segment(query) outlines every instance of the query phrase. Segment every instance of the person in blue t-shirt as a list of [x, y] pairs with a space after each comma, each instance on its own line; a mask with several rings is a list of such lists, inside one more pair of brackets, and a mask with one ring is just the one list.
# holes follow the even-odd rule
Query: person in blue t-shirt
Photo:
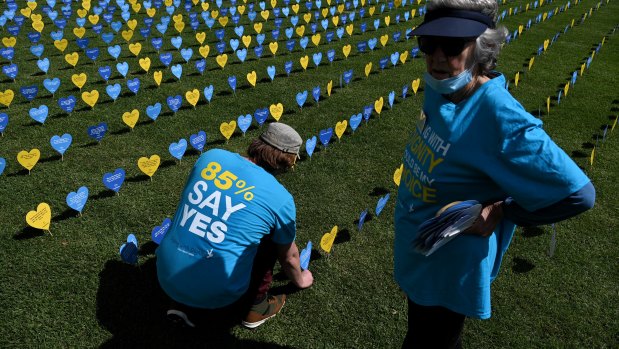
[[285, 303], [286, 294], [268, 295], [274, 264], [279, 259], [282, 269], [296, 287], [303, 289], [312, 286], [313, 276], [310, 271], [301, 269], [298, 249], [295, 243], [296, 231], [296, 211], [293, 197], [272, 175], [294, 167], [303, 140], [292, 127], [281, 123], [271, 123], [265, 132], [249, 146], [246, 157], [220, 149], [213, 149], [200, 156], [188, 178], [170, 228], [157, 250], [157, 275], [162, 289], [173, 301], [173, 307], [167, 313], [168, 319], [185, 326], [196, 327], [190, 316], [200, 309], [206, 309], [223, 314], [241, 312], [243, 326], [250, 328], [257, 327], [279, 312]]
[[[398, 192], [395, 216], [394, 272], [396, 280], [408, 297], [408, 330], [403, 348], [461, 348], [461, 332], [466, 317], [485, 319], [491, 316], [490, 284], [498, 273], [502, 258], [510, 243], [516, 225], [527, 226], [553, 223], [574, 216], [591, 208], [595, 198], [595, 191], [590, 181], [569, 156], [554, 143], [542, 128], [542, 122], [531, 115], [506, 91], [504, 75], [494, 71], [500, 49], [507, 35], [505, 27], [496, 27], [498, 8], [496, 0], [434, 0], [428, 2], [424, 22], [410, 33], [418, 38], [419, 48], [425, 55], [427, 70], [425, 74], [425, 99], [421, 115], [406, 147], [403, 160], [404, 167]], [[469, 229], [427, 256], [416, 251], [414, 244], [419, 225], [434, 216], [444, 206], [462, 200], [475, 200], [483, 204], [480, 215]]]

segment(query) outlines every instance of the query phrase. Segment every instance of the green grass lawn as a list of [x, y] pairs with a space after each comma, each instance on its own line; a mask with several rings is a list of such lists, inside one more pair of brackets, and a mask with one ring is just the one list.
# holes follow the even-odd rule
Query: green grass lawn
[[[395, 188], [393, 172], [400, 166], [404, 145], [423, 100], [422, 88], [413, 96], [411, 82], [421, 77], [426, 66], [420, 57], [380, 70], [379, 59], [414, 48], [414, 40], [393, 41], [392, 33], [404, 31], [422, 22], [418, 16], [404, 23], [403, 13], [419, 6], [415, 2], [380, 14], [380, 4], [373, 16], [354, 20], [354, 32], [327, 44], [324, 37], [317, 48], [311, 43], [288, 54], [283, 29], [292, 25], [285, 19], [276, 56], [267, 51], [273, 27], [273, 14], [261, 32], [266, 34], [263, 57], [254, 58], [255, 33], [244, 15], [245, 34], [253, 37], [245, 64], [230, 52], [226, 68], [217, 67], [214, 30], [208, 30], [201, 18], [199, 31], [206, 31], [210, 53], [204, 75], [195, 72], [199, 45], [185, 15], [182, 48], [192, 47], [194, 57], [186, 64], [169, 40], [176, 35], [172, 23], [164, 37], [163, 51], [173, 53], [174, 63], [184, 66], [180, 82], [160, 63], [157, 51], [136, 32], [130, 42], [142, 42], [142, 52], [135, 58], [119, 31], [113, 42], [123, 48], [118, 61], [126, 61], [130, 67], [127, 78], [139, 78], [142, 84], [136, 96], [127, 91], [126, 80], [114, 68], [117, 62], [107, 53], [107, 46], [86, 24], [90, 46], [102, 49], [95, 65], [76, 46], [72, 20], [64, 33], [70, 44], [62, 55], [48, 37], [53, 25], [47, 18], [42, 41], [52, 65], [47, 75], [40, 74], [26, 34], [31, 28], [28, 19], [18, 37], [14, 61], [20, 65], [16, 82], [0, 74], [0, 93], [11, 88], [16, 96], [9, 108], [0, 107], [0, 113], [9, 113], [10, 121], [0, 141], [0, 156], [8, 160], [0, 184], [0, 347], [183, 347], [398, 348], [406, 331], [406, 300], [393, 280], [393, 219]], [[557, 246], [553, 257], [548, 256], [552, 230], [549, 226], [517, 231], [493, 288], [493, 314], [491, 320], [466, 320], [463, 345], [469, 348], [586, 347], [617, 347], [619, 340], [619, 285], [616, 182], [619, 127], [602, 135], [619, 115], [619, 29], [619, 3], [584, 0], [538, 24], [534, 18], [569, 2], [557, 0], [507, 17], [502, 22], [511, 32], [533, 18], [533, 25], [503, 49], [497, 68], [511, 80], [509, 90], [531, 113], [542, 118], [547, 133], [586, 171], [597, 189], [596, 207], [578, 218], [556, 224]], [[313, 288], [290, 294], [283, 312], [257, 330], [210, 328], [194, 332], [177, 332], [169, 328], [163, 319], [168, 302], [157, 284], [152, 229], [174, 213], [185, 179], [200, 153], [188, 150], [181, 163], [168, 153], [169, 144], [204, 129], [209, 137], [205, 149], [222, 148], [241, 153], [261, 131], [255, 121], [245, 136], [238, 130], [227, 143], [219, 131], [219, 125], [280, 101], [286, 110], [280, 120], [294, 126], [305, 140], [374, 104], [380, 96], [386, 101], [383, 110], [353, 132], [349, 127], [339, 142], [335, 136], [326, 150], [319, 145], [311, 159], [305, 154], [295, 170], [279, 177], [297, 201], [299, 247], [311, 240], [317, 247], [321, 236], [337, 224], [340, 232], [330, 256], [316, 249], [310, 268], [316, 277]], [[53, 236], [25, 226], [25, 216], [42, 201], [51, 204]], [[138, 266], [123, 264], [117, 251], [129, 233], [135, 233], [141, 246]], [[70, 75], [84, 72], [89, 78], [82, 91], [98, 90], [101, 96], [93, 109], [84, 105]], [[65, 197], [82, 186], [88, 186], [91, 195], [81, 216], [66, 206]], [[128, 176], [118, 195], [104, 188], [101, 176], [122, 166]], [[106, 84], [96, 70], [107, 64], [113, 68], [109, 84], [120, 83], [124, 94], [114, 103], [105, 92]], [[42, 158], [29, 174], [15, 161], [18, 151], [40, 148]], [[163, 163], [150, 181], [137, 167], [139, 157], [159, 154]], [[557, 100], [558, 93], [604, 39], [604, 44], [567, 95]], [[62, 159], [49, 145], [50, 136], [71, 133], [74, 142]], [[98, 145], [87, 136], [86, 129], [104, 120], [109, 125], [109, 132]], [[358, 53], [356, 43], [389, 34], [387, 46]], [[43, 126], [28, 117], [29, 109], [46, 104], [51, 113]], [[70, 95], [79, 99], [73, 114], [62, 113], [56, 99]], [[138, 109], [141, 119], [132, 131], [122, 122], [122, 113]], [[42, 79], [58, 77], [63, 81], [54, 97], [43, 89]], [[37, 84], [39, 96], [30, 103], [21, 96], [18, 87]], [[183, 95], [183, 108], [174, 115], [165, 104], [167, 96]], [[164, 106], [160, 117], [152, 123], [144, 110], [158, 101]], [[378, 218], [373, 213], [378, 199], [389, 192], [392, 197]], [[194, 110], [184, 97], [193, 88], [200, 90], [201, 98]], [[69, 69], [63, 54], [81, 52], [77, 67]], [[355, 222], [365, 208], [372, 212], [360, 233]], [[310, 96], [302, 109], [297, 106], [294, 96], [307, 89]], [[137, 58], [150, 57], [153, 63], [148, 74], [140, 69]], [[347, 86], [340, 86], [341, 73], [353, 68], [353, 81]], [[539, 45], [561, 33], [540, 57], [536, 55]], [[527, 1], [506, 1], [500, 10], [525, 6]], [[215, 93], [209, 104], [201, 91], [212, 83]], [[259, 82], [252, 88], [244, 76], [254, 69]], [[311, 89], [320, 85], [322, 93], [318, 104], [311, 97]], [[157, 88], [152, 72], [163, 71], [163, 83]], [[290, 291], [280, 276], [273, 286], [281, 291]], [[228, 76], [238, 77], [235, 95], [228, 85]], [[277, 77], [271, 83], [266, 68], [275, 65]], [[311, 55], [322, 52], [322, 63], [316, 68]], [[284, 71], [285, 61], [292, 61], [294, 68], [289, 77]], [[232, 24], [227, 24], [226, 39], [236, 38]], [[298, 61], [307, 54], [310, 62], [305, 72]], [[325, 53], [334, 48], [336, 59], [330, 65]], [[392, 90], [397, 95], [391, 109], [386, 100]], [[341, 47], [351, 43], [351, 54], [345, 59]], [[369, 61], [374, 65], [367, 79], [363, 70]], [[331, 97], [326, 92], [328, 81], [334, 81]], [[307, 10], [301, 2], [298, 24]], [[545, 111], [546, 98], [551, 97], [550, 114]], [[533, 55], [536, 61], [529, 72], [527, 63]], [[408, 85], [408, 97], [402, 99], [402, 87]], [[367, 22], [368, 30], [362, 34], [359, 23]], [[521, 79], [516, 88], [513, 78], [518, 71]], [[372, 26], [375, 18], [381, 21], [377, 30]], [[384, 17], [390, 15], [391, 25], [385, 26]], [[576, 25], [563, 33], [574, 18]], [[2, 28], [0, 38], [10, 35]], [[157, 24], [163, 9], [154, 16]], [[589, 158], [595, 147], [593, 166]], [[0, 57], [0, 66], [10, 64]], [[145, 18], [143, 8], [137, 18]]]

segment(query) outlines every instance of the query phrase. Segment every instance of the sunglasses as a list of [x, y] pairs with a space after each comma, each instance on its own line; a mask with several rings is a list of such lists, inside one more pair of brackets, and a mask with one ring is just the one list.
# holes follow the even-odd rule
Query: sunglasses
[[440, 47], [442, 52], [448, 57], [452, 57], [459, 56], [462, 52], [467, 44], [475, 40], [475, 38], [461, 38], [441, 37], [421, 36], [417, 38], [420, 51], [427, 55], [431, 55]]

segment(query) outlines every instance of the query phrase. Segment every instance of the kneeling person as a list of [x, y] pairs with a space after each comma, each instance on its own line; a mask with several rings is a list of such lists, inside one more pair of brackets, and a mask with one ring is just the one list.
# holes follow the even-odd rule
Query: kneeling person
[[271, 123], [263, 134], [249, 145], [247, 158], [218, 148], [205, 153], [199, 158], [188, 179], [170, 229], [157, 250], [157, 271], [159, 282], [165, 293], [175, 301], [175, 308], [168, 310], [168, 318], [191, 327], [195, 326], [188, 316], [186, 310], [205, 309], [237, 309], [246, 314], [242, 325], [253, 329], [279, 312], [285, 302], [285, 295], [266, 295], [272, 280], [272, 270], [277, 259], [283, 270], [297, 288], [306, 288], [312, 285], [313, 277], [310, 271], [301, 269], [298, 249], [294, 241], [296, 234], [296, 210], [293, 197], [275, 178], [274, 174], [288, 170], [295, 164], [303, 140], [294, 129], [282, 123]]

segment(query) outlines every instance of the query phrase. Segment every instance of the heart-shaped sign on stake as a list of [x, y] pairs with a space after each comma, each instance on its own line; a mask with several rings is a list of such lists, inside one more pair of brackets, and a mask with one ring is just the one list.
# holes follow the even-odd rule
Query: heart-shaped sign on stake
[[305, 145], [306, 151], [311, 160], [312, 155], [314, 151], [315, 147], [317, 143], [317, 139], [316, 136], [314, 136], [306, 140], [306, 147]]
[[152, 155], [150, 158], [146, 157], [141, 157], [138, 161], [138, 168], [145, 174], [150, 177], [150, 178], [152, 182], [152, 177], [157, 170], [160, 164], [160, 157], [157, 155]]
[[310, 241], [309, 241], [306, 246], [300, 253], [300, 266], [302, 270], [307, 270], [308, 268], [311, 257], [312, 246], [312, 242]]
[[366, 208], [365, 210], [361, 212], [358, 222], [357, 227], [359, 231], [361, 231], [364, 223], [366, 219], [368, 212], [368, 211]]
[[321, 239], [320, 244], [321, 248], [327, 253], [329, 254], [331, 251], [334, 242], [338, 232], [338, 227], [337, 225], [333, 227], [331, 231], [323, 235]]
[[138, 258], [138, 243], [137, 239], [134, 234], [129, 234], [126, 242], [120, 247], [119, 251], [122, 261], [129, 264], [133, 264], [133, 265], [137, 264]]
[[394, 183], [395, 183], [397, 187], [399, 187], [403, 170], [403, 164], [401, 164], [401, 166], [395, 170], [393, 177]]
[[31, 211], [27, 213], [26, 217], [26, 221], [28, 225], [34, 228], [44, 230], [48, 232], [52, 235], [50, 230], [51, 216], [51, 209], [48, 203], [43, 202], [38, 205], [36, 210]]
[[67, 195], [66, 200], [67, 205], [71, 208], [79, 212], [80, 216], [81, 216], [84, 207], [88, 199], [89, 194], [89, 190], [86, 186], [82, 186], [76, 192], [72, 192]]
[[180, 139], [178, 143], [174, 142], [169, 145], [169, 151], [171, 155], [175, 158], [179, 160], [179, 164], [181, 162], [187, 148], [187, 143], [186, 139]]
[[377, 205], [375, 209], [375, 213], [377, 217], [379, 216], [383, 209], [389, 199], [390, 195], [388, 192], [386, 195], [382, 197], [378, 200]]
[[55, 135], [50, 139], [50, 143], [53, 149], [57, 151], [57, 152], [61, 154], [61, 160], [63, 160], [64, 153], [65, 153], [72, 143], [72, 136], [69, 134], [65, 134], [61, 136]]
[[31, 170], [34, 166], [35, 166], [40, 158], [40, 153], [39, 149], [36, 149], [36, 148], [29, 151], [25, 151], [25, 150], [19, 152], [17, 156], [17, 159], [18, 163], [28, 170], [29, 175]]
[[125, 179], [125, 170], [121, 168], [117, 168], [113, 173], [105, 173], [102, 179], [104, 186], [113, 191], [114, 191], [117, 195]]
[[190, 137], [190, 143], [192, 146], [194, 148], [202, 153], [202, 152], [207, 140], [207, 136], [206, 132], [201, 130], [196, 134], [192, 134]]
[[220, 125], [220, 131], [222, 134], [226, 139], [226, 144], [233, 134], [235, 130], [237, 125], [236, 121], [233, 120], [228, 123], [224, 122]]
[[159, 226], [154, 227], [151, 233], [151, 235], [152, 241], [159, 245], [165, 236], [170, 227], [172, 222], [170, 218], [165, 218], [161, 225]]

